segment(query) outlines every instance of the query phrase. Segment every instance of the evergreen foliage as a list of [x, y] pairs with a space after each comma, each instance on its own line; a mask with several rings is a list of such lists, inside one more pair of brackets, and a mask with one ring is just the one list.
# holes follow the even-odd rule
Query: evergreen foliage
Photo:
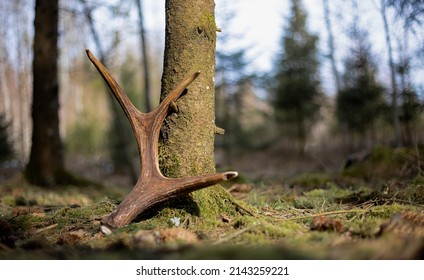
[[368, 34], [364, 31], [354, 26], [350, 32], [351, 41], [352, 39], [350, 54], [345, 60], [345, 71], [343, 75], [343, 87], [337, 97], [336, 102], [336, 115], [338, 122], [352, 132], [356, 132], [362, 134], [366, 133], [369, 128], [371, 128], [378, 118], [384, 113], [386, 106], [384, 99], [384, 88], [376, 81], [377, 68], [373, 58], [368, 40]]
[[291, 134], [302, 141], [306, 140], [308, 130], [313, 123], [320, 106], [318, 101], [319, 91], [317, 48], [318, 37], [309, 33], [306, 28], [306, 21], [307, 17], [300, 0], [292, 0], [291, 16], [289, 20], [289, 26], [286, 30], [282, 40], [283, 46], [283, 54], [277, 66], [275, 93], [273, 103], [278, 123], [290, 124], [287, 128], [295, 130]]
[[[222, 50], [226, 48], [217, 48], [216, 57], [215, 83], [216, 95], [216, 117], [218, 125], [225, 130], [225, 137], [218, 137], [217, 142], [217, 146], [222, 146], [230, 157], [232, 148], [241, 146], [247, 144], [246, 137], [240, 122], [241, 104], [241, 98], [243, 94], [243, 85], [247, 80], [252, 79], [246, 73], [246, 49], [242, 48], [232, 51]], [[228, 45], [231, 38], [228, 34], [219, 34], [219, 38], [222, 46]], [[234, 13], [229, 13], [224, 16], [224, 21], [229, 24]]]

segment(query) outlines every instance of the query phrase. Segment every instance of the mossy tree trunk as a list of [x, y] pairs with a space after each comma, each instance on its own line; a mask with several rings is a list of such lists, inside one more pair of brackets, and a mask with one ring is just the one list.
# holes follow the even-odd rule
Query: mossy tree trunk
[[[186, 94], [176, 102], [176, 110], [167, 117], [162, 128], [160, 147], [160, 165], [164, 175], [170, 177], [181, 177], [215, 173], [214, 147], [215, 127], [215, 111], [214, 82], [216, 39], [216, 27], [214, 14], [215, 4], [213, 0], [166, 0], [166, 31], [164, 65], [162, 80], [161, 99], [190, 73], [200, 70], [201, 72], [197, 80], [188, 87]], [[206, 189], [194, 192], [184, 199], [178, 201], [178, 206], [193, 210], [202, 217], [214, 217], [228, 207], [232, 197], [220, 186], [215, 186]]]

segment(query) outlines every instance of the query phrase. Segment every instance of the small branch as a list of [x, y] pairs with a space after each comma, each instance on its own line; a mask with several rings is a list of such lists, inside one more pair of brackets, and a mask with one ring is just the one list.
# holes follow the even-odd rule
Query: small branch
[[213, 245], [217, 245], [221, 244], [225, 242], [227, 242], [236, 237], [246, 232], [259, 225], [259, 223], [246, 228], [244, 228], [232, 234], [230, 234], [212, 243]]
[[225, 133], [225, 129], [221, 128], [217, 126], [215, 126], [215, 134], [224, 135]]
[[162, 122], [165, 117], [166, 117], [166, 113], [170, 104], [178, 99], [186, 88], [189, 85], [199, 76], [200, 72], [201, 71], [197, 71], [185, 79], [175, 88], [169, 93], [167, 95], [163, 101], [161, 103], [157, 109], [155, 109], [157, 115], [161, 118], [163, 117]]
[[305, 216], [300, 217], [284, 218], [281, 220], [299, 220], [317, 217], [322, 216], [338, 215], [342, 214], [353, 213], [362, 213], [370, 211], [367, 208], [366, 210], [362, 209], [352, 209], [350, 210], [341, 210], [326, 212], [313, 214]]
[[58, 224], [53, 224], [51, 225], [50, 225], [46, 227], [36, 230], [32, 233], [37, 234], [38, 234], [45, 231], [52, 229], [58, 226]]
[[397, 202], [399, 203], [412, 205], [418, 207], [424, 208], [424, 205], [416, 203], [406, 200], [394, 198], [390, 198], [390, 199], [383, 198], [383, 201], [390, 202]]
[[235, 201], [232, 201], [232, 204], [237, 207], [244, 211], [250, 215], [257, 218], [258, 216], [254, 213], [252, 212], [248, 209]]

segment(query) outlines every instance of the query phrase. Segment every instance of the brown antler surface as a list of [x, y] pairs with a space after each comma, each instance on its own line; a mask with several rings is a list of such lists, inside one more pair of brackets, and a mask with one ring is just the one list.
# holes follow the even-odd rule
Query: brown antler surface
[[137, 141], [140, 156], [141, 168], [139, 179], [133, 189], [113, 212], [102, 220], [103, 225], [113, 228], [120, 227], [130, 223], [141, 213], [152, 206], [183, 194], [192, 192], [238, 176], [238, 173], [233, 171], [206, 175], [182, 178], [167, 178], [163, 176], [159, 168], [158, 147], [159, 134], [162, 123], [167, 114], [169, 105], [178, 99], [186, 87], [194, 81], [201, 72], [196, 72], [180, 83], [175, 89], [171, 91], [154, 111], [147, 113], [142, 113], [134, 106], [115, 80], [101, 62], [88, 50], [86, 50], [88, 56], [100, 73], [123, 109], [130, 122]]

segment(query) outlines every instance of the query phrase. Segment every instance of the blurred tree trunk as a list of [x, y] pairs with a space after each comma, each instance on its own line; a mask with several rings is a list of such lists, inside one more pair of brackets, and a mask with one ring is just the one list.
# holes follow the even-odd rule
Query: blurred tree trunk
[[58, 0], [37, 0], [35, 7], [35, 17], [34, 26], [35, 30], [34, 45], [33, 72], [33, 92], [32, 115], [33, 126], [32, 139], [32, 144], [29, 162], [25, 172], [27, 179], [32, 183], [45, 186], [55, 185], [61, 181], [64, 169], [63, 152], [59, 131], [59, 101], [58, 67], [57, 63], [58, 59]]
[[142, 55], [142, 60], [143, 64], [142, 67], [144, 75], [144, 87], [145, 107], [147, 112], [153, 111], [152, 110], [152, 102], [151, 97], [152, 95], [150, 83], [150, 74], [148, 57], [147, 44], [145, 36], [144, 24], [143, 21], [144, 21], [142, 5], [141, 0], [136, 0], [137, 8], [138, 8], [139, 26], [140, 40]]
[[328, 3], [328, 0], [323, 0], [324, 12], [324, 17], [327, 30], [328, 34], [328, 44], [329, 52], [328, 56], [330, 60], [333, 74], [335, 81], [336, 88], [337, 92], [337, 94], [339, 93], [341, 88], [340, 82], [339, 71], [338, 73], [335, 56], [334, 38], [332, 29], [332, 25], [330, 15], [330, 11]]
[[[125, 169], [128, 173], [132, 181], [136, 182], [138, 178], [138, 167], [133, 160], [133, 151], [136, 144], [134, 137], [132, 135], [130, 124], [126, 120], [126, 118], [119, 105], [114, 99], [113, 94], [107, 94], [111, 108], [112, 118], [111, 126], [109, 130], [111, 155], [112, 160], [116, 169], [121, 170]], [[100, 61], [107, 67], [108, 63], [107, 55], [99, 36], [98, 32], [95, 27], [92, 15], [92, 8], [88, 5], [86, 0], [80, 0], [84, 10], [84, 14], [88, 22], [93, 39], [100, 57]], [[105, 90], [109, 92], [109, 88], [105, 85]]]
[[382, 9], [380, 11], [383, 21], [387, 47], [388, 51], [388, 61], [390, 69], [391, 82], [392, 94], [392, 117], [393, 125], [395, 132], [395, 142], [396, 146], [401, 146], [402, 142], [401, 131], [399, 118], [398, 93], [398, 89], [396, 81], [396, 74], [395, 65], [393, 57], [392, 44], [387, 18], [386, 9], [386, 0], [381, 0], [380, 4]]
[[[165, 121], [162, 130], [160, 146], [160, 164], [163, 174], [169, 177], [179, 177], [215, 173], [214, 146], [215, 125], [214, 84], [216, 36], [216, 27], [214, 13], [214, 0], [199, 1], [195, 0], [166, 0], [166, 30], [164, 64], [162, 80], [161, 99], [189, 74], [201, 70], [200, 76], [188, 88], [186, 94], [176, 102], [177, 110], [169, 115]], [[215, 219], [218, 214], [228, 207], [227, 202], [232, 199], [227, 192], [220, 186], [214, 186], [191, 194], [177, 202], [186, 209], [195, 209], [195, 213], [205, 218], [209, 217]]]
[[27, 118], [27, 106], [29, 103], [28, 97], [30, 90], [28, 75], [30, 63], [25, 54], [27, 51], [29, 43], [28, 33], [25, 31], [25, 27], [22, 26], [23, 22], [21, 17], [22, 9], [22, 0], [16, 0], [14, 3], [15, 16], [14, 17], [14, 33], [16, 36], [16, 55], [17, 53], [16, 62], [21, 66], [16, 69], [16, 73], [18, 104], [18, 113], [19, 141], [19, 146], [18, 150], [20, 150], [19, 157], [21, 162], [25, 162], [27, 153], [27, 141], [29, 137], [28, 132], [29, 130]]
[[3, 41], [4, 35], [0, 35], [0, 48], [1, 52], [0, 61], [0, 80], [3, 82], [0, 82], [0, 94], [1, 106], [3, 113], [4, 111], [4, 116], [7, 121], [12, 119], [11, 97], [7, 75], [7, 71], [10, 71], [10, 64], [8, 60], [8, 56], [7, 49]]

